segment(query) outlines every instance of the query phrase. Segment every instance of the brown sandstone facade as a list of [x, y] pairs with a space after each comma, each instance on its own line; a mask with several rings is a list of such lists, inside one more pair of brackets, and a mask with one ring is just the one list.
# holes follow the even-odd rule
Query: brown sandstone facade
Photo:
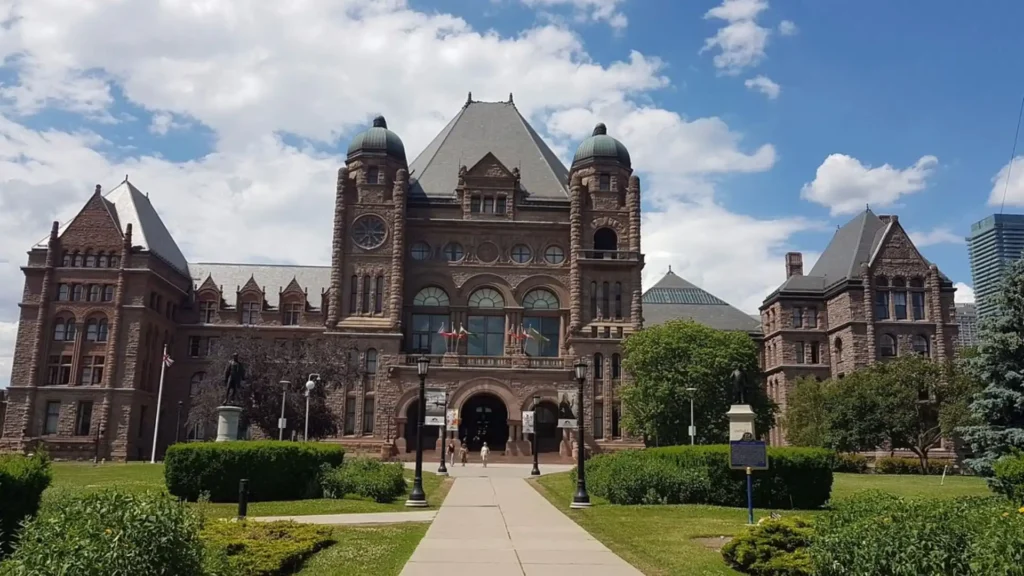
[[[809, 274], [804, 276], [801, 253], [786, 254], [787, 280], [766, 299], [760, 309], [764, 336], [764, 366], [769, 395], [778, 403], [784, 415], [789, 390], [795, 380], [802, 377], [837, 378], [872, 363], [905, 354], [923, 354], [936, 359], [952, 359], [958, 330], [952, 282], [920, 254], [902, 227], [897, 216], [877, 216], [868, 209], [839, 229]], [[785, 444], [785, 431], [777, 426], [769, 436], [773, 444]]]
[[[42, 444], [57, 458], [148, 459], [154, 432], [158, 435], [158, 455], [177, 437], [202, 438], [203, 430], [175, 430], [179, 407], [187, 414], [193, 383], [224, 373], [207, 360], [209, 348], [230, 332], [258, 327], [266, 339], [330, 338], [367, 373], [365, 386], [327, 386], [340, 441], [355, 450], [377, 453], [410, 450], [418, 382], [414, 361], [424, 353], [432, 358], [428, 386], [445, 388], [469, 430], [509, 454], [528, 454], [520, 417], [538, 394], [543, 400], [537, 420], [543, 449], [570, 454], [569, 436], [554, 428], [556, 390], [576, 387], [571, 368], [580, 358], [590, 365], [584, 404], [588, 443], [595, 451], [631, 441], [620, 430], [621, 341], [642, 327], [640, 219], [640, 184], [624, 147], [599, 128], [580, 147], [569, 170], [565, 168], [509, 102], [469, 102], [411, 165], [399, 138], [379, 117], [370, 129], [355, 138], [337, 178], [331, 267], [188, 263], [146, 197], [127, 181], [105, 195], [98, 188], [73, 221], [58, 227], [29, 253], [7, 412], [0, 448], [23, 450]], [[163, 345], [176, 362], [167, 370], [159, 430], [154, 430]], [[472, 332], [449, 350], [439, 330]], [[524, 347], [514, 335], [524, 332], [535, 335]]]

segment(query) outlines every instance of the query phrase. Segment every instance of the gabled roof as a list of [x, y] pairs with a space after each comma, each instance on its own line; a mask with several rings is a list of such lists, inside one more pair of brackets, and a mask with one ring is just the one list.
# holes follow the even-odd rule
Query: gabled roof
[[[132, 225], [132, 244], [158, 256], [174, 268], [188, 276], [189, 271], [187, 261], [147, 196], [134, 187], [127, 179], [103, 196], [104, 203], [123, 236], [128, 224]], [[74, 219], [60, 225], [58, 234], [61, 236]], [[38, 248], [46, 248], [48, 241], [48, 237], [34, 247]]]
[[460, 166], [473, 167], [490, 151], [505, 167], [520, 169], [520, 186], [526, 193], [528, 199], [547, 200], [567, 200], [568, 171], [556, 155], [522, 116], [512, 102], [478, 102], [470, 100], [409, 166], [411, 185], [409, 194], [411, 198], [452, 198], [457, 185]]
[[279, 294], [294, 282], [307, 292], [309, 305], [317, 308], [321, 305], [320, 295], [330, 287], [331, 271], [330, 266], [307, 266], [252, 264], [190, 263], [189, 266], [194, 286], [198, 288], [209, 278], [222, 289], [222, 297], [227, 306], [236, 306], [237, 292], [252, 279], [260, 290], [266, 289], [265, 300], [269, 306], [279, 307]]
[[677, 275], [669, 269], [663, 278], [643, 294], [643, 313], [645, 325], [655, 325], [678, 319], [689, 319], [716, 329], [755, 332], [760, 332], [760, 320], [754, 318]]

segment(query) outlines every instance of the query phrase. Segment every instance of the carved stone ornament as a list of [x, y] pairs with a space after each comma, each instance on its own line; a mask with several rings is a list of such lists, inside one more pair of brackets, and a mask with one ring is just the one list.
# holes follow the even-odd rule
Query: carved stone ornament
[[608, 217], [601, 217], [593, 220], [591, 224], [592, 229], [596, 229], [604, 227], [612, 228], [614, 230], [618, 232], [623, 230], [623, 225], [616, 219]]

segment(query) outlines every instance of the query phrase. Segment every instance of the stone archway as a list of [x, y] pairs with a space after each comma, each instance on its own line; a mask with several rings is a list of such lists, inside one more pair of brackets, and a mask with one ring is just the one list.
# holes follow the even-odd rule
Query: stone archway
[[472, 396], [462, 403], [460, 411], [459, 439], [465, 443], [470, 451], [479, 451], [485, 442], [493, 452], [505, 452], [509, 439], [509, 416], [507, 407], [501, 399], [492, 393], [482, 392]]

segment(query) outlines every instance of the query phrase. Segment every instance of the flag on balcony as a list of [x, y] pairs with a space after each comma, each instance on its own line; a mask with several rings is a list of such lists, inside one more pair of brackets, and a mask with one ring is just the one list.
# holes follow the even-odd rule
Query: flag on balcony
[[173, 359], [169, 356], [169, 354], [165, 352], [163, 355], [163, 365], [168, 368], [174, 363]]
[[451, 337], [455, 335], [454, 332], [449, 332], [445, 330], [445, 325], [443, 322], [441, 326], [439, 329], [438, 334], [445, 338], [446, 339]]
[[529, 330], [530, 338], [538, 340], [538, 341], [546, 343], [550, 341], [547, 337], [544, 336], [540, 333], [534, 328], [530, 326]]
[[457, 336], [459, 340], [461, 340], [466, 337], [474, 335], [472, 333], [467, 330], [460, 324], [459, 330]]

